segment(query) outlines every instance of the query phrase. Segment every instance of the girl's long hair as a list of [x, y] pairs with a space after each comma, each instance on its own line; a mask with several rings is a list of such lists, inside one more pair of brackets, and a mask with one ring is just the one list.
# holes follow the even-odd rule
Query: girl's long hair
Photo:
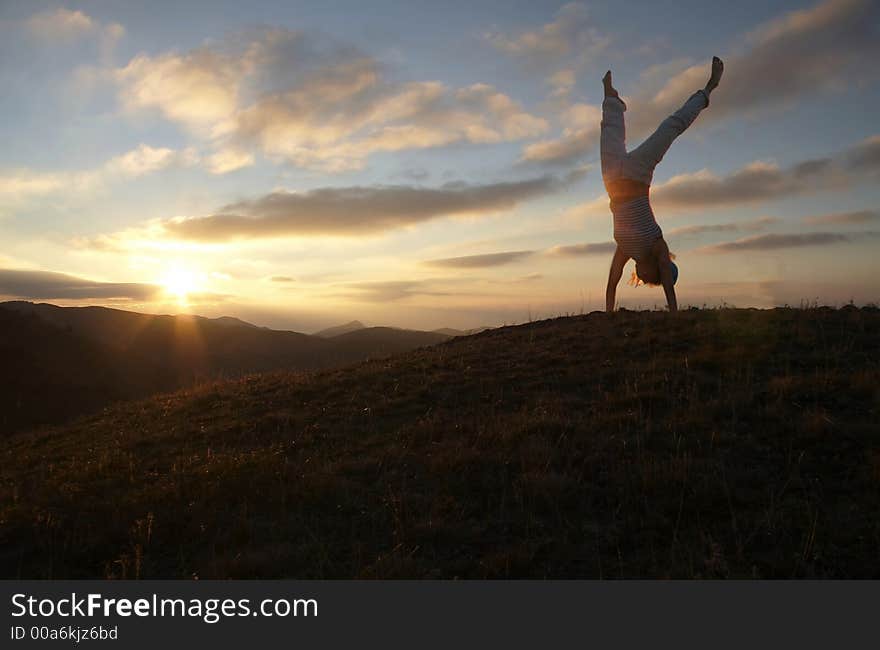
[[[631, 273], [630, 279], [627, 284], [634, 287], [637, 287], [641, 285], [659, 286], [661, 285], [657, 284], [646, 282], [638, 276], [635, 267]], [[676, 259], [676, 255], [671, 252], [669, 253], [671, 261], [672, 260]]]

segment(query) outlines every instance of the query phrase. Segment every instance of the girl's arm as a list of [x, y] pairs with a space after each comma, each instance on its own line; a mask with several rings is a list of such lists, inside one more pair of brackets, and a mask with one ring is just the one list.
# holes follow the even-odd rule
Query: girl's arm
[[622, 276], [624, 267], [629, 258], [617, 247], [612, 259], [606, 291], [606, 311], [611, 312], [614, 310], [616, 297], [616, 288]]
[[669, 311], [673, 312], [677, 311], [677, 300], [674, 288], [674, 281], [671, 264], [671, 260], [667, 244], [664, 239], [659, 239], [654, 245], [654, 253], [656, 257], [660, 274], [661, 282], [666, 295]]

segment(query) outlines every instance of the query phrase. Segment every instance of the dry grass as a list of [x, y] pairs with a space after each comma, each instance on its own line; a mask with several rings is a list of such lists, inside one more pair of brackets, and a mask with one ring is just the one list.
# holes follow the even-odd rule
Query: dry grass
[[321, 373], [261, 375], [129, 404], [61, 428], [15, 436], [6, 442], [0, 473], [0, 572], [7, 577], [681, 577], [880, 577], [880, 314], [876, 309], [694, 310], [677, 314], [627, 312], [555, 319], [486, 332], [384, 360]]

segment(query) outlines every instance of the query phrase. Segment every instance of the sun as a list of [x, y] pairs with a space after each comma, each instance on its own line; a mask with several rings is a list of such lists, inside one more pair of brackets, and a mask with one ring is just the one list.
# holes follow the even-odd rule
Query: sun
[[200, 289], [200, 274], [195, 270], [187, 266], [179, 264], [173, 264], [166, 268], [159, 281], [165, 292], [175, 297], [179, 303], [185, 304], [189, 295]]

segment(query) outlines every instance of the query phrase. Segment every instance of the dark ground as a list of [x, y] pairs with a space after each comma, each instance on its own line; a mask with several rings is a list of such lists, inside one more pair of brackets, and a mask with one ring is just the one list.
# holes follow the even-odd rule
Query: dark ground
[[382, 360], [316, 373], [259, 375], [114, 407], [104, 414], [60, 428], [17, 434], [5, 440], [0, 472], [0, 575], [7, 577], [444, 577], [880, 577], [880, 310], [844, 308], [619, 313], [562, 318], [493, 330]]

